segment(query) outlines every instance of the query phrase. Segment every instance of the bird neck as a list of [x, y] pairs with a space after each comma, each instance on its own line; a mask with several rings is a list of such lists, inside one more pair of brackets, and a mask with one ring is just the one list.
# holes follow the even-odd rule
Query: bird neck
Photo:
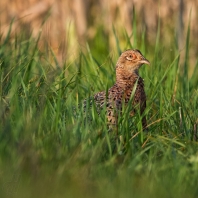
[[117, 67], [116, 72], [116, 84], [123, 88], [124, 89], [128, 89], [129, 87], [133, 87], [137, 80], [137, 79], [141, 78], [140, 77], [138, 73], [138, 70], [136, 70], [132, 72], [125, 71], [124, 69], [118, 69]]

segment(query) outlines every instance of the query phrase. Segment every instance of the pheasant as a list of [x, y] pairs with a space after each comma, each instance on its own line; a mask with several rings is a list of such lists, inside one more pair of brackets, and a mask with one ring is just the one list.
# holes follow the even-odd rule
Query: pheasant
[[[134, 89], [134, 95], [132, 99], [132, 105], [133, 109], [130, 113], [131, 116], [133, 116], [136, 108], [140, 108], [140, 114], [142, 115], [146, 107], [146, 95], [144, 89], [144, 81], [139, 75], [138, 71], [140, 67], [144, 64], [151, 64], [142, 54], [139, 50], [135, 49], [130, 49], [123, 52], [119, 58], [116, 65], [116, 83], [107, 91], [109, 92], [103, 91], [98, 93], [94, 95], [93, 99], [95, 103], [97, 108], [102, 109], [106, 105], [108, 123], [113, 125], [117, 124], [117, 117], [116, 112], [122, 112], [123, 102], [126, 106], [130, 101], [131, 95]], [[142, 126], [144, 130], [147, 126], [145, 115], [142, 119]], [[83, 103], [86, 105], [86, 101]]]

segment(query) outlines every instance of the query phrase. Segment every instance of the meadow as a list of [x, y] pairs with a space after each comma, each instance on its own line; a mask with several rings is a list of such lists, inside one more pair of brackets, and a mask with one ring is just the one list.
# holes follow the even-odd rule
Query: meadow
[[[50, 48], [40, 49], [39, 44], [40, 36], [35, 37], [22, 34], [10, 38], [10, 31], [5, 38], [1, 37], [0, 58], [0, 75], [1, 79], [0, 94], [0, 197], [7, 197], [97, 197], [149, 197], [198, 197], [198, 146], [197, 142], [198, 136], [198, 92], [197, 88], [198, 80], [198, 62], [190, 63], [189, 58], [190, 43], [189, 45], [190, 29], [188, 29], [182, 58], [175, 39], [172, 35], [170, 45], [166, 43], [161, 36], [159, 27], [155, 43], [151, 44], [147, 43], [145, 32], [140, 35], [133, 33], [133, 42], [127, 34], [123, 35], [125, 43], [121, 45], [120, 40], [113, 28], [115, 42], [117, 47], [109, 52], [107, 42], [99, 30], [97, 35], [92, 42], [87, 42], [86, 47], [73, 58], [68, 58], [61, 65], [57, 60], [56, 56]], [[124, 145], [118, 141], [108, 131], [105, 116], [105, 109], [99, 117], [94, 107], [86, 109], [85, 114], [82, 105], [83, 99], [88, 98], [95, 93], [102, 90], [107, 90], [115, 81], [115, 65], [120, 52], [129, 48], [138, 48], [151, 63], [150, 67], [145, 65], [140, 69], [140, 75], [144, 78], [147, 97], [147, 107], [145, 114], [148, 120], [149, 127], [147, 132], [142, 132], [141, 119], [138, 113], [134, 118], [129, 118], [127, 108], [120, 118], [118, 132], [125, 140]]]

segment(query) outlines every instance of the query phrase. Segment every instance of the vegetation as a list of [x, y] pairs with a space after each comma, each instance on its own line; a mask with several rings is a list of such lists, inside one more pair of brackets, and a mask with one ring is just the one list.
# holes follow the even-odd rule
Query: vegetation
[[[163, 41], [158, 31], [154, 46], [146, 44], [145, 34], [137, 35], [134, 31], [133, 41], [125, 34], [126, 41], [125, 46], [121, 46], [115, 30], [114, 35], [118, 47], [110, 54], [106, 49], [103, 54], [97, 48], [94, 42], [87, 44], [86, 52], [81, 52], [73, 59], [67, 59], [63, 65], [59, 64], [52, 50], [41, 51], [38, 44], [40, 38], [26, 37], [21, 34], [12, 39], [8, 33], [6, 39], [1, 39], [0, 58], [0, 74], [1, 78], [0, 97], [0, 171], [0, 197], [58, 197], [62, 196], [71, 197], [185, 197], [197, 197], [198, 193], [197, 185], [198, 181], [197, 123], [198, 111], [198, 93], [197, 86], [198, 62], [190, 67], [189, 62], [189, 43], [190, 29], [188, 29], [184, 61], [180, 61], [180, 54], [175, 43], [168, 45]], [[105, 110], [99, 117], [93, 107], [83, 112], [82, 100], [101, 90], [105, 90], [113, 84], [115, 80], [114, 66], [120, 51], [128, 48], [139, 48], [145, 56], [151, 62], [151, 66], [143, 66], [140, 72], [145, 81], [145, 88], [147, 95], [147, 109], [145, 113], [147, 117], [149, 126], [148, 132], [143, 132], [141, 126], [141, 118], [138, 114], [132, 120], [127, 117], [127, 108], [120, 120], [117, 133], [125, 139], [124, 144], [116, 139], [108, 130], [105, 117]], [[99, 34], [94, 40], [105, 45], [107, 41]], [[193, 75], [187, 74], [191, 67]]]

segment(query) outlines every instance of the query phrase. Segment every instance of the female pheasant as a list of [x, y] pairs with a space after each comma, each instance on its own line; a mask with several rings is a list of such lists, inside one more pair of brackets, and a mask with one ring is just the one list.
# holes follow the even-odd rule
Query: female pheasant
[[[144, 64], [151, 64], [142, 54], [139, 50], [135, 49], [130, 49], [123, 52], [119, 58], [116, 65], [116, 83], [107, 91], [109, 92], [103, 91], [98, 93], [94, 95], [94, 101], [97, 107], [102, 108], [106, 105], [107, 112], [107, 116], [109, 124], [117, 124], [117, 116], [115, 112], [122, 111], [123, 102], [126, 106], [129, 103], [133, 89], [136, 87], [134, 95], [132, 99], [132, 107], [134, 107], [130, 115], [133, 115], [136, 108], [140, 108], [140, 114], [142, 115], [146, 107], [146, 95], [144, 89], [144, 84], [143, 80], [139, 75], [138, 71], [140, 67]], [[148, 126], [145, 115], [142, 119], [142, 125], [144, 129]]]

